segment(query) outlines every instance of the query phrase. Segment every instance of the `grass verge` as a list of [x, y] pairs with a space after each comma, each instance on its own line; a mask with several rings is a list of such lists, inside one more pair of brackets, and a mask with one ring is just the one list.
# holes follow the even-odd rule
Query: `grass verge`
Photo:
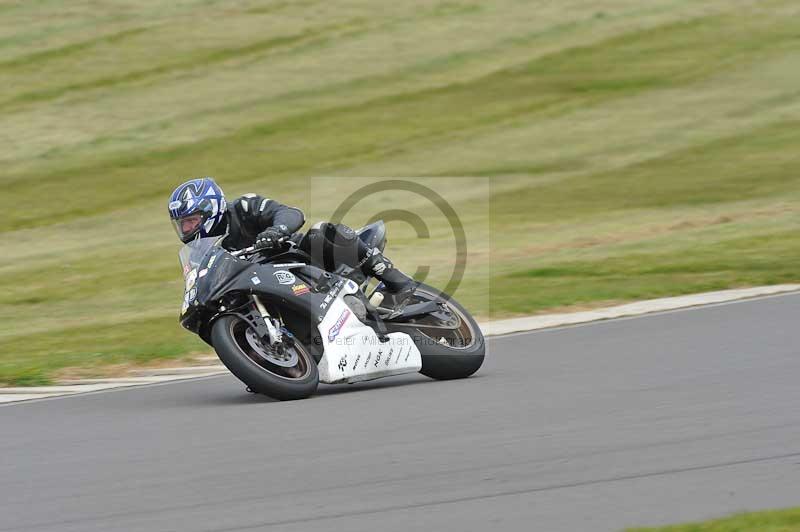
[[720, 519], [702, 522], [651, 528], [631, 528], [626, 532], [796, 532], [800, 531], [800, 508], [792, 508], [792, 509], [745, 513], [740, 514]]
[[[470, 271], [456, 296], [483, 319], [725, 288], [796, 281], [800, 230], [800, 91], [800, 43], [791, 0], [697, 2], [601, 0], [589, 11], [581, 0], [537, 4], [507, 0], [458, 6], [445, 2], [355, 2], [335, 7], [321, 0], [294, 3], [185, 1], [168, 8], [153, 0], [144, 0], [122, 14], [113, 1], [70, 7], [68, 18], [52, 3], [20, 3], [4, 8], [0, 29], [0, 131], [0, 183], [9, 206], [0, 231], [0, 384], [40, 384], [71, 368], [101, 373], [106, 366], [158, 362], [209, 349], [176, 325], [181, 287], [176, 261], [177, 243], [166, 219], [164, 198], [179, 180], [198, 175], [215, 175], [230, 197], [253, 191], [304, 208], [312, 224], [344, 198], [344, 177], [448, 179], [443, 195], [468, 226]], [[414, 271], [422, 258], [433, 266], [429, 282], [442, 283], [451, 265], [448, 225], [412, 199], [384, 196], [372, 206], [414, 208], [429, 225], [431, 238], [422, 241], [400, 221], [391, 223], [388, 255], [405, 269]], [[307, 189], [315, 176], [341, 177], [319, 199]], [[365, 206], [344, 220], [356, 227], [376, 213]]]

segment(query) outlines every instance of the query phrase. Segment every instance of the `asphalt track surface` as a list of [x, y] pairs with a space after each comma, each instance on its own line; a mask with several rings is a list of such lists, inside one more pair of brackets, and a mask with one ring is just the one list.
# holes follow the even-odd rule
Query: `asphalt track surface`
[[598, 531], [711, 517], [736, 511], [800, 505], [800, 294], [491, 339], [486, 364], [473, 379], [438, 383], [417, 375], [342, 387], [324, 386], [313, 399], [283, 404], [247, 394], [235, 378], [226, 376], [181, 383], [10, 405], [0, 408], [0, 531], [237, 531], [260, 530], [311, 531], [482, 530]]

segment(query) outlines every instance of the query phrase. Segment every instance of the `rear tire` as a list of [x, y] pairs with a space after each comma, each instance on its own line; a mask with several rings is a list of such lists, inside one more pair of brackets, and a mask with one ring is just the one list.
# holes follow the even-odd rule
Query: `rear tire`
[[484, 337], [477, 323], [467, 310], [451, 297], [436, 289], [427, 285], [420, 283], [415, 293], [427, 299], [434, 299], [446, 303], [450, 311], [458, 317], [462, 325], [461, 330], [468, 331], [463, 336], [470, 337], [464, 341], [467, 345], [460, 347], [453, 347], [437, 342], [434, 334], [422, 327], [416, 328], [404, 327], [392, 327], [387, 322], [387, 327], [393, 330], [410, 334], [412, 339], [422, 355], [422, 366], [420, 373], [438, 380], [444, 380], [465, 378], [475, 373], [481, 366], [485, 357], [485, 342]]
[[249, 326], [238, 316], [226, 315], [215, 321], [211, 333], [212, 344], [223, 364], [253, 392], [263, 394], [279, 400], [294, 400], [308, 397], [314, 393], [318, 385], [319, 379], [317, 366], [313, 357], [303, 344], [295, 340], [294, 348], [298, 358], [296, 367], [288, 370], [297, 373], [296, 377], [280, 375], [274, 371], [288, 371], [275, 365], [273, 372], [269, 368], [269, 362], [259, 357], [247, 343], [241, 340], [242, 329]]

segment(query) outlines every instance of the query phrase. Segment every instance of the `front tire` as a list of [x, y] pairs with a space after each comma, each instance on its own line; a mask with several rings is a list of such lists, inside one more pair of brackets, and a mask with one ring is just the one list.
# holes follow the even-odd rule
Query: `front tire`
[[[300, 342], [295, 340], [294, 345], [286, 348], [294, 350], [291, 357], [296, 357], [296, 365], [289, 367], [277, 364], [264, 354], [263, 350], [253, 346], [252, 331], [247, 323], [239, 316], [227, 315], [217, 319], [212, 328], [211, 335], [212, 344], [220, 359], [228, 369], [254, 392], [266, 395], [279, 400], [294, 400], [308, 397], [314, 393], [318, 385], [319, 377], [316, 363], [312, 355]], [[251, 340], [246, 339], [251, 334]]]

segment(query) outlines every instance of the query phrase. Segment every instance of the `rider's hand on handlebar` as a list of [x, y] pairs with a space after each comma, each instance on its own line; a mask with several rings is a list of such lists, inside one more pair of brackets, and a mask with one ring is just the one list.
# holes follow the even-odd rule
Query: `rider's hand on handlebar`
[[268, 228], [259, 234], [253, 247], [257, 250], [262, 250], [273, 249], [277, 247], [286, 239], [286, 235], [282, 232], [275, 228]]

